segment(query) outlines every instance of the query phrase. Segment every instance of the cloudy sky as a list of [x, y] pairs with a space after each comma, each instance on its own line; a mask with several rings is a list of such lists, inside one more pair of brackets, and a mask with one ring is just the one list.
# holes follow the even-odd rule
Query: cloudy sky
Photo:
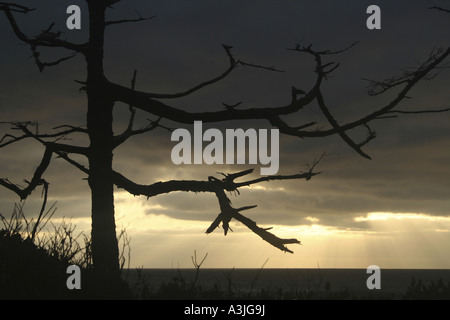
[[[374, 159], [367, 160], [358, 155], [338, 137], [303, 139], [280, 136], [280, 175], [307, 171], [309, 165], [325, 151], [326, 156], [316, 169], [323, 172], [309, 181], [300, 180], [264, 183], [240, 190], [240, 196], [229, 195], [234, 207], [259, 205], [245, 214], [280, 237], [299, 238], [303, 245], [290, 245], [295, 254], [285, 254], [265, 242], [237, 222], [232, 225], [233, 232], [225, 236], [220, 228], [208, 236], [204, 232], [220, 211], [214, 194], [173, 193], [149, 199], [130, 196], [122, 190], [115, 190], [117, 228], [125, 228], [131, 239], [131, 266], [158, 267], [191, 267], [191, 256], [196, 249], [199, 255], [209, 254], [204, 267], [259, 267], [268, 259], [267, 268], [321, 267], [326, 268], [364, 268], [373, 264], [388, 268], [450, 268], [450, 113], [405, 115], [395, 119], [379, 120], [371, 124], [378, 137], [363, 149]], [[397, 1], [228, 1], [175, 0], [143, 1], [121, 1], [108, 15], [112, 19], [136, 18], [138, 14], [157, 17], [147, 22], [111, 26], [106, 34], [105, 63], [106, 76], [113, 82], [128, 86], [134, 70], [138, 70], [136, 88], [143, 91], [163, 93], [179, 92], [220, 74], [227, 68], [228, 60], [221, 44], [233, 45], [235, 57], [252, 63], [278, 67], [286, 72], [280, 73], [250, 68], [239, 68], [223, 81], [183, 99], [167, 101], [171, 105], [190, 111], [221, 110], [224, 102], [230, 104], [242, 101], [240, 108], [277, 106], [289, 103], [291, 86], [308, 89], [314, 82], [314, 62], [311, 57], [287, 50], [299, 43], [321, 50], [339, 50], [359, 40], [358, 45], [334, 58], [341, 65], [323, 86], [323, 92], [335, 117], [345, 123], [389, 103], [394, 92], [375, 97], [368, 96], [366, 78], [380, 80], [399, 74], [401, 68], [417, 66], [435, 48], [448, 47], [450, 15], [427, 8], [436, 5], [445, 6], [449, 1]], [[14, 37], [4, 15], [0, 15], [1, 60], [0, 87], [0, 121], [38, 121], [42, 132], [61, 124], [85, 125], [86, 97], [74, 80], [85, 80], [85, 65], [81, 56], [40, 73], [31, 56], [31, 50]], [[133, 138], [116, 150], [114, 168], [136, 182], [144, 184], [173, 179], [204, 179], [219, 172], [232, 172], [255, 167], [254, 178], [259, 176], [259, 165], [173, 165], [170, 154], [176, 143], [171, 141], [169, 132], [158, 129], [145, 135]], [[90, 192], [84, 175], [59, 158], [54, 160], [44, 176], [50, 183], [51, 202], [57, 201], [56, 223], [64, 216], [77, 225], [77, 230], [90, 233]], [[46, 1], [40, 1], [36, 11], [17, 18], [23, 30], [31, 37], [55, 22], [64, 39], [77, 42], [87, 41], [87, 11], [83, 1]], [[0, 177], [19, 183], [31, 177], [42, 156], [43, 147], [31, 141], [25, 141], [0, 150]], [[450, 72], [443, 70], [434, 80], [420, 83], [397, 109], [406, 110], [450, 108]], [[66, 9], [69, 4], [80, 5], [82, 12], [82, 30], [70, 31], [65, 27]], [[366, 8], [373, 3], [379, 5], [382, 13], [382, 30], [366, 29]], [[312, 104], [291, 119], [300, 123], [314, 119], [327, 126], [316, 104]], [[234, 121], [220, 124], [209, 124], [204, 128], [268, 128], [267, 122]], [[19, 199], [9, 191], [0, 188], [0, 212], [7, 217]], [[119, 133], [127, 126], [128, 106], [117, 105], [115, 109], [115, 131]], [[25, 209], [30, 218], [41, 201], [38, 189], [27, 201]], [[42, 55], [50, 59], [67, 55], [65, 51], [42, 50]], [[156, 116], [138, 112], [140, 124]], [[83, 137], [73, 136], [72, 144], [87, 145]], [[167, 121], [164, 125], [177, 129], [178, 124]], [[10, 128], [0, 124], [1, 135]], [[35, 8], [35, 1], [20, 1]]]

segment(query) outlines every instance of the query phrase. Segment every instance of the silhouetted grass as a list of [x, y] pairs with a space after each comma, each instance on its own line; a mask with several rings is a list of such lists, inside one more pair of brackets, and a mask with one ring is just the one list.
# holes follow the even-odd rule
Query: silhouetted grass
[[[199, 265], [195, 263], [196, 259], [193, 258], [194, 273], [183, 270], [172, 270], [173, 274], [172, 278], [156, 287], [152, 286], [152, 276], [151, 271], [147, 271], [142, 268], [138, 270], [137, 275], [132, 284], [133, 299], [174, 300], [385, 300], [402, 299], [406, 300], [441, 299], [450, 300], [450, 282], [446, 283], [441, 279], [429, 282], [412, 279], [410, 285], [405, 288], [403, 293], [378, 290], [371, 290], [355, 292], [348, 288], [335, 288], [325, 275], [320, 268], [309, 270], [296, 275], [298, 279], [290, 279], [291, 286], [272, 286], [262, 287], [256, 283], [261, 279], [261, 272], [264, 266], [254, 271], [253, 275], [246, 271], [246, 282], [236, 278], [234, 267], [228, 271], [222, 271], [222, 281], [218, 279], [204, 283], [201, 276], [202, 272]], [[191, 274], [191, 278], [187, 277], [187, 273]]]
[[411, 282], [406, 291], [402, 299], [413, 300], [450, 300], [450, 280], [446, 284], [441, 278], [436, 281], [431, 281], [429, 284], [425, 283], [421, 280], [416, 281], [415, 278], [412, 278]]
[[[26, 219], [22, 205], [17, 205], [9, 220], [0, 215], [3, 226], [0, 230], [0, 299], [95, 299], [102, 298], [150, 300], [338, 300], [361, 299], [406, 299], [410, 300], [437, 299], [450, 299], [450, 282], [445, 283], [442, 279], [429, 282], [413, 279], [400, 297], [373, 291], [363, 295], [352, 292], [348, 289], [335, 289], [319, 268], [301, 275], [302, 279], [291, 279], [289, 288], [275, 287], [257, 288], [265, 264], [246, 279], [246, 285], [236, 279], [235, 269], [223, 272], [223, 281], [205, 283], [201, 281], [202, 272], [201, 267], [208, 254], [198, 263], [196, 250], [191, 260], [195, 271], [192, 279], [187, 279], [181, 270], [175, 270], [172, 278], [155, 288], [152, 284], [151, 275], [142, 268], [135, 269], [135, 279], [129, 279], [127, 273], [122, 272], [123, 282], [117, 291], [111, 291], [109, 296], [99, 296], [94, 284], [90, 238], [82, 233], [76, 233], [74, 224], [64, 221], [58, 225], [51, 224], [50, 232], [41, 233], [56, 209], [52, 207], [36, 221]], [[67, 290], [66, 281], [69, 276], [66, 272], [68, 266], [74, 264], [82, 268], [82, 290]], [[129, 240], [124, 229], [118, 234], [122, 244], [120, 262], [122, 270], [129, 259]], [[128, 255], [125, 259], [125, 253], [128, 247]]]
[[[156, 288], [152, 287], [151, 278], [138, 278], [133, 286], [131, 286], [133, 293], [133, 299], [168, 300], [395, 300], [423, 300], [427, 299], [438, 300], [450, 300], [450, 282], [446, 284], [442, 279], [436, 280], [426, 284], [422, 281], [411, 280], [411, 284], [405, 289], [403, 294], [394, 294], [390, 292], [376, 291], [368, 291], [367, 293], [353, 292], [349, 288], [339, 289], [334, 289], [332, 283], [326, 281], [323, 286], [312, 288], [307, 288], [304, 286], [299, 286], [287, 289], [280, 286], [255, 289], [251, 291], [237, 285], [232, 278], [224, 274], [225, 283], [218, 281], [205, 284], [200, 282], [193, 286], [191, 282], [184, 277], [181, 272], [176, 271], [172, 279], [163, 283]], [[145, 277], [141, 269], [141, 277]], [[253, 281], [249, 278], [249, 284]], [[142, 290], [135, 290], [137, 288]]]
[[[257, 283], [261, 278], [261, 273], [267, 261], [263, 265], [260, 269], [255, 270], [253, 275], [249, 274], [246, 280], [246, 284], [241, 281], [235, 281], [235, 268], [223, 272], [223, 281], [210, 282], [206, 284], [201, 282], [201, 272], [200, 265], [196, 263], [196, 252], [194, 251], [193, 263], [195, 268], [195, 272], [192, 280], [190, 280], [184, 275], [182, 270], [173, 270], [173, 275], [170, 280], [162, 283], [156, 288], [152, 286], [151, 271], [146, 273], [143, 268], [137, 269], [136, 277], [131, 283], [132, 290], [134, 299], [175, 300], [328, 300], [361, 299], [389, 299], [391, 296], [374, 295], [358, 296], [346, 289], [334, 290], [329, 282], [319, 268], [313, 272], [302, 275], [302, 286], [295, 284], [287, 289], [282, 287], [270, 287], [257, 289]], [[206, 257], [202, 260], [202, 264]]]
[[[9, 220], [0, 214], [0, 220], [3, 225], [0, 229], [0, 299], [87, 299], [100, 297], [96, 287], [92, 285], [94, 277], [90, 237], [82, 233], [75, 233], [76, 227], [70, 222], [64, 220], [58, 225], [49, 222], [56, 209], [54, 205], [43, 214], [39, 214], [38, 219], [27, 219], [23, 210], [23, 203], [15, 206]], [[81, 270], [82, 275], [81, 280], [82, 290], [68, 290], [66, 283], [67, 279], [70, 275], [66, 273], [69, 265], [77, 265]], [[120, 288], [120, 292], [109, 292], [111, 298], [131, 298], [128, 285], [125, 281]], [[130, 244], [123, 229], [119, 236], [123, 241], [122, 254], [120, 258], [121, 268], [125, 266], [124, 250]], [[47, 231], [43, 228], [48, 224], [52, 226]]]

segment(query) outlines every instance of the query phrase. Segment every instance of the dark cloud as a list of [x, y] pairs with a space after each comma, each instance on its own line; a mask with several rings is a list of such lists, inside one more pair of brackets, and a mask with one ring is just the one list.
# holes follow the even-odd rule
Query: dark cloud
[[[334, 58], [342, 65], [323, 87], [332, 111], [340, 121], [348, 121], [390, 102], [394, 93], [369, 98], [366, 91], [367, 83], [362, 78], [383, 79], [398, 73], [400, 68], [418, 65], [417, 61], [426, 59], [433, 47], [447, 45], [449, 24], [448, 16], [430, 10], [428, 1], [376, 1], [383, 9], [383, 30], [370, 32], [365, 27], [365, 9], [371, 2], [363, 1], [353, 4], [330, 1], [253, 1], [245, 2], [165, 1], [146, 1], [122, 2], [108, 14], [111, 19], [136, 17], [135, 9], [144, 16], [158, 15], [149, 22], [112, 27], [107, 33], [105, 61], [106, 74], [112, 80], [128, 86], [134, 69], [138, 70], [137, 89], [155, 92], [180, 91], [219, 74], [227, 67], [227, 58], [220, 43], [233, 44], [236, 57], [251, 62], [276, 66], [287, 71], [282, 74], [248, 68], [239, 70], [224, 81], [191, 97], [167, 102], [188, 110], [220, 110], [223, 102], [230, 103], [244, 101], [241, 107], [280, 105], [288, 103], [290, 86], [308, 88], [314, 83], [313, 62], [310, 58], [285, 50], [300, 41], [321, 49], [341, 49], [358, 40], [358, 46]], [[307, 170], [306, 163], [311, 163], [325, 151], [329, 154], [316, 169], [324, 172], [310, 181], [275, 182], [261, 185], [265, 189], [243, 188], [239, 197], [230, 196], [235, 206], [258, 204], [258, 208], [249, 211], [247, 215], [264, 224], [307, 225], [314, 223], [308, 217], [316, 218], [319, 224], [341, 228], [365, 229], [367, 225], [362, 222], [356, 223], [353, 218], [375, 211], [423, 213], [433, 215], [449, 215], [450, 204], [446, 192], [449, 188], [450, 135], [449, 114], [432, 115], [409, 115], [373, 123], [379, 137], [364, 149], [375, 159], [368, 161], [360, 158], [338, 137], [310, 140], [282, 137], [280, 148], [280, 173], [287, 174]], [[85, 117], [85, 97], [73, 80], [85, 79], [83, 58], [79, 57], [63, 65], [39, 73], [30, 56], [31, 52], [14, 38], [5, 19], [1, 16], [0, 23], [2, 74], [0, 78], [0, 121], [25, 120], [38, 120], [46, 131], [59, 124], [83, 125]], [[227, 172], [239, 170], [250, 166], [175, 166], [169, 158], [173, 144], [167, 131], [158, 129], [143, 136], [134, 138], [116, 150], [114, 168], [142, 184], [171, 179], [205, 179], [218, 171]], [[51, 182], [52, 197], [58, 198], [69, 215], [88, 216], [89, 194], [84, 175], [59, 159], [54, 160], [46, 178]], [[218, 212], [217, 202], [213, 194], [176, 194], [149, 199], [147, 214], [162, 214], [181, 219], [212, 220]], [[43, 149], [35, 144], [25, 144], [21, 147], [1, 150], [0, 176], [20, 181], [31, 176]], [[400, 107], [413, 109], [447, 107], [450, 96], [448, 89], [449, 73], [445, 71], [435, 79], [419, 85], [413, 93], [413, 99], [405, 101]], [[42, 0], [38, 12], [20, 18], [21, 25], [31, 34], [56, 21], [59, 28], [64, 28], [65, 4]], [[319, 117], [317, 106], [312, 105], [288, 121], [297, 125]], [[127, 106], [117, 106], [115, 116], [117, 133], [124, 129], [129, 117]], [[79, 41], [85, 40], [87, 26], [85, 19], [81, 32], [65, 31], [64, 38]], [[238, 121], [216, 125], [220, 128], [243, 126], [267, 127], [266, 123]], [[2, 205], [16, 200], [8, 192], [1, 192]], [[138, 125], [145, 125], [149, 116], [138, 112]], [[33, 1], [22, 1], [26, 4], [35, 5]], [[85, 197], [86, 204], [77, 205]]]

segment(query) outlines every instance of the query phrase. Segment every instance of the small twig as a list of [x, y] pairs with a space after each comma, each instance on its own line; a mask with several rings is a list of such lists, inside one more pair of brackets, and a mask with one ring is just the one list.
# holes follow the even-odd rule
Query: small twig
[[30, 8], [20, 5], [13, 3], [0, 2], [0, 10], [1, 8], [2, 10], [1, 6], [4, 6], [10, 11], [23, 13], [27, 13], [35, 10], [35, 8]]
[[228, 110], [232, 110], [236, 108], [237, 107], [242, 104], [242, 100], [241, 102], [236, 103], [232, 105], [226, 104], [227, 103], [222, 103], [224, 107]]
[[410, 111], [398, 110], [393, 110], [389, 112], [386, 113], [388, 113], [409, 114], [416, 114], [435, 113], [439, 113], [446, 112], [450, 111], [450, 108], [446, 108], [444, 109], [425, 110]]
[[255, 277], [252, 282], [250, 288], [250, 293], [252, 293], [254, 286], [260, 275], [260, 274], [269, 260], [269, 258], [266, 259], [266, 260], [261, 267], [262, 268], [259, 268], [255, 276]]
[[43, 197], [43, 201], [40, 212], [37, 219], [35, 225], [34, 223], [33, 229], [31, 235], [31, 241], [34, 242], [37, 229], [39, 225], [47, 203], [48, 191], [49, 183], [44, 180], [42, 181], [43, 187], [42, 195]]
[[194, 280], [192, 283], [191, 287], [194, 288], [197, 282], [201, 266], [207, 257], [208, 255], [208, 253], [206, 253], [204, 257], [200, 263], [197, 262], [197, 259], [196, 250], [194, 250], [194, 256], [191, 256], [191, 259], [193, 264], [196, 269], [196, 272]]
[[145, 21], [154, 19], [157, 16], [143, 17], [141, 16], [139, 12], [136, 12], [138, 16], [138, 18], [132, 19], [124, 19], [120, 20], [106, 21], [105, 24], [107, 26], [113, 25], [115, 24], [130, 23]]
[[59, 64], [70, 59], [71, 59], [77, 55], [77, 53], [73, 53], [72, 55], [61, 58], [52, 62], [44, 62], [40, 60], [40, 52], [38, 52], [36, 46], [31, 46], [31, 48], [35, 62], [38, 67], [40, 72], [43, 72], [46, 66], [47, 67], [54, 66]]
[[263, 69], [276, 72], [283, 73], [286, 71], [278, 69], [273, 66], [268, 67], [266, 66], [256, 64], [252, 63], [248, 63], [240, 60], [236, 63], [244, 67], [250, 67], [259, 69]]
[[434, 6], [432, 7], [431, 7], [428, 9], [436, 10], [448, 13], [450, 13], [450, 10], [449, 9], [441, 8], [443, 7]]

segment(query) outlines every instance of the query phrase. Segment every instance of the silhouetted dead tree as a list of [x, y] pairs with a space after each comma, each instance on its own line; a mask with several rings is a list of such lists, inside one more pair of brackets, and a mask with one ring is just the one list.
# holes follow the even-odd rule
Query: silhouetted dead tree
[[[60, 33], [53, 31], [54, 23], [36, 37], [24, 34], [14, 15], [30, 13], [33, 9], [17, 4], [0, 2], [0, 6], [17, 38], [30, 47], [36, 64], [41, 72], [47, 67], [56, 66], [80, 54], [85, 57], [87, 73], [86, 81], [77, 81], [87, 95], [87, 128], [65, 125], [55, 128], [56, 132], [48, 134], [40, 134], [37, 124], [29, 122], [12, 122], [10, 128], [21, 134], [6, 134], [0, 141], [0, 148], [27, 139], [34, 139], [45, 147], [43, 158], [25, 187], [21, 187], [5, 178], [0, 179], [0, 184], [17, 194], [21, 199], [25, 199], [40, 185], [47, 184], [43, 177], [54, 156], [64, 159], [88, 176], [92, 205], [92, 250], [94, 265], [100, 284], [110, 283], [110, 279], [117, 279], [119, 274], [118, 246], [115, 230], [113, 186], [121, 188], [132, 194], [150, 197], [177, 191], [214, 193], [218, 200], [220, 212], [206, 233], [213, 232], [221, 223], [225, 234], [230, 230], [229, 223], [232, 219], [238, 220], [263, 239], [283, 251], [292, 252], [285, 245], [301, 243], [296, 239], [281, 239], [269, 232], [269, 228], [261, 228], [252, 220], [242, 215], [242, 211], [256, 207], [255, 205], [234, 209], [225, 192], [239, 192], [239, 188], [266, 181], [293, 179], [310, 179], [319, 173], [314, 171], [316, 161], [308, 172], [289, 175], [268, 176], [240, 182], [235, 181], [250, 174], [251, 170], [226, 175], [221, 179], [211, 177], [203, 181], [174, 180], [143, 185], [131, 181], [112, 167], [114, 150], [133, 136], [151, 131], [158, 127], [172, 130], [160, 123], [164, 120], [184, 124], [191, 124], [195, 121], [220, 122], [235, 120], [264, 120], [284, 134], [301, 138], [318, 138], [337, 135], [351, 148], [363, 158], [371, 158], [362, 148], [377, 136], [369, 124], [374, 120], [393, 117], [408, 112], [395, 109], [408, 95], [419, 81], [432, 78], [435, 71], [441, 69], [450, 54], [450, 47], [433, 51], [425, 62], [413, 69], [409, 69], [399, 76], [381, 81], [371, 81], [370, 94], [380, 94], [390, 90], [399, 89], [393, 100], [356, 120], [344, 122], [334, 116], [330, 105], [322, 91], [322, 84], [340, 65], [333, 59], [353, 47], [356, 43], [342, 50], [335, 51], [314, 49], [312, 45], [297, 45], [289, 50], [300, 55], [305, 55], [313, 59], [315, 66], [315, 80], [310, 88], [291, 88], [288, 96], [289, 103], [270, 107], [252, 106], [244, 108], [239, 103], [232, 105], [224, 104], [225, 109], [205, 112], [191, 112], [189, 108], [176, 107], [171, 104], [171, 100], [191, 95], [224, 79], [237, 68], [248, 67], [277, 72], [282, 70], [239, 60], [234, 56], [230, 45], [222, 45], [229, 66], [215, 77], [183, 91], [174, 93], [158, 93], [135, 90], [136, 71], [129, 88], [106, 79], [103, 66], [105, 29], [111, 26], [129, 22], [141, 22], [152, 18], [141, 18], [107, 21], [104, 13], [120, 0], [86, 0], [89, 12], [89, 40], [84, 43], [73, 43], [60, 38]], [[313, 102], [317, 103], [322, 114], [328, 122], [326, 126], [319, 126], [319, 121], [291, 124], [285, 119], [297, 114]], [[118, 102], [129, 106], [130, 116], [128, 127], [116, 136], [113, 131], [113, 109]], [[66, 49], [71, 53], [58, 60], [45, 63], [39, 51], [41, 47]], [[89, 148], [60, 142], [66, 137], [74, 133], [86, 134], [90, 142]], [[134, 129], [136, 109], [157, 117], [157, 121], [150, 121], [146, 128]], [[367, 132], [366, 138], [357, 142], [350, 133], [357, 128], [364, 128]], [[81, 155], [87, 159], [87, 165], [73, 159], [72, 155]], [[413, 111], [418, 113], [427, 111]]]

